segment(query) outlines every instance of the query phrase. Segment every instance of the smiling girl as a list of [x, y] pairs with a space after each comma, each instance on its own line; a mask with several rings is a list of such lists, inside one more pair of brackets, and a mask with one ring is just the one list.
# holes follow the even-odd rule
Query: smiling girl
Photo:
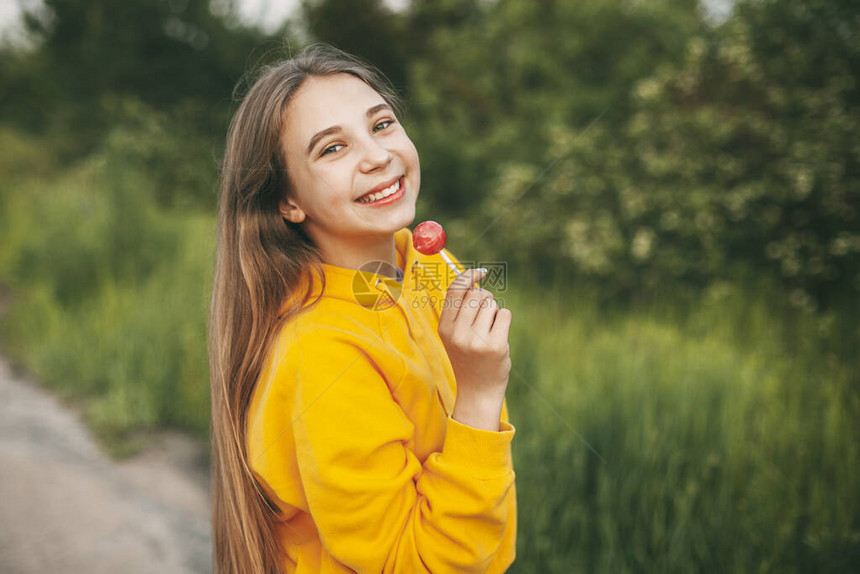
[[[515, 560], [516, 500], [511, 451], [513, 434], [504, 398], [510, 367], [508, 336], [512, 314], [476, 283], [484, 272], [472, 269], [440, 282], [422, 280], [427, 269], [443, 269], [442, 257], [414, 251], [408, 226], [413, 222], [420, 185], [419, 155], [399, 121], [401, 103], [383, 76], [368, 64], [325, 44], [316, 44], [288, 60], [265, 68], [243, 99], [230, 125], [221, 173], [217, 246], [209, 335], [212, 413], [214, 571], [219, 573], [328, 572], [503, 572]], [[368, 287], [385, 296], [386, 306], [358, 298], [356, 285]]]

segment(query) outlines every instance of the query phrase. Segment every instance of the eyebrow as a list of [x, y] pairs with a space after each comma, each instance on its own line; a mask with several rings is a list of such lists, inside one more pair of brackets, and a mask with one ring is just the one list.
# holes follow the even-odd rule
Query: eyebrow
[[[307, 150], [308, 156], [313, 150], [318, 141], [327, 136], [341, 131], [342, 127], [335, 125], [316, 133], [310, 140]], [[368, 109], [365, 114], [368, 119], [378, 112], [384, 109], [392, 110], [387, 103], [380, 103]]]

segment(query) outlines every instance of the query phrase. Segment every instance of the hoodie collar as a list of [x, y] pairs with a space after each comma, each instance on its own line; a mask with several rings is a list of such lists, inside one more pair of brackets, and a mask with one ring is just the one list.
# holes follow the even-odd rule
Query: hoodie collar
[[[412, 241], [412, 233], [407, 227], [395, 232], [396, 265], [403, 273], [401, 281], [379, 274], [351, 269], [323, 263], [322, 267], [325, 272], [325, 289], [321, 296], [339, 298], [355, 302], [354, 285], [356, 273], [362, 273], [368, 283], [372, 285], [379, 279], [391, 288], [405, 289], [408, 284], [408, 279], [411, 275], [411, 268], [414, 261], [426, 257], [415, 250]], [[313, 299], [321, 293], [321, 285], [316, 281], [312, 293]]]

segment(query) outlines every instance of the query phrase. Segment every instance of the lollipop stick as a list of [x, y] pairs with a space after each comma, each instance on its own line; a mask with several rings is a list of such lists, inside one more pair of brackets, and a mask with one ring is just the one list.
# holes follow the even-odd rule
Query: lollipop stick
[[[458, 275], [462, 272], [452, 260], [447, 255], [443, 249], [439, 253], [443, 259], [449, 266], [451, 270], [453, 270], [456, 275]], [[472, 286], [476, 288], [479, 287], [478, 282]]]
[[[455, 276], [461, 275], [462, 271], [458, 267], [448, 256], [442, 249], [439, 253], [443, 259], [448, 265], [450, 269], [454, 272]], [[474, 283], [474, 287], [479, 287], [478, 283]], [[426, 268], [426, 265], [420, 264], [421, 266]], [[418, 260], [415, 261], [418, 263]]]
[[455, 274], [458, 275], [462, 272], [453, 262], [443, 250], [438, 252], [444, 260]]

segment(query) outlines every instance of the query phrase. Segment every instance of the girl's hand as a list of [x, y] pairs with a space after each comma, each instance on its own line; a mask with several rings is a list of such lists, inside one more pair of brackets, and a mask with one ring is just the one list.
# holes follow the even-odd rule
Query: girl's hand
[[511, 367], [508, 337], [512, 316], [510, 310], [499, 307], [491, 292], [473, 285], [486, 274], [486, 270], [470, 269], [460, 274], [449, 287], [440, 317], [438, 331], [453, 368], [457, 384], [457, 399], [452, 417], [466, 424], [487, 430], [498, 431], [502, 405]]

